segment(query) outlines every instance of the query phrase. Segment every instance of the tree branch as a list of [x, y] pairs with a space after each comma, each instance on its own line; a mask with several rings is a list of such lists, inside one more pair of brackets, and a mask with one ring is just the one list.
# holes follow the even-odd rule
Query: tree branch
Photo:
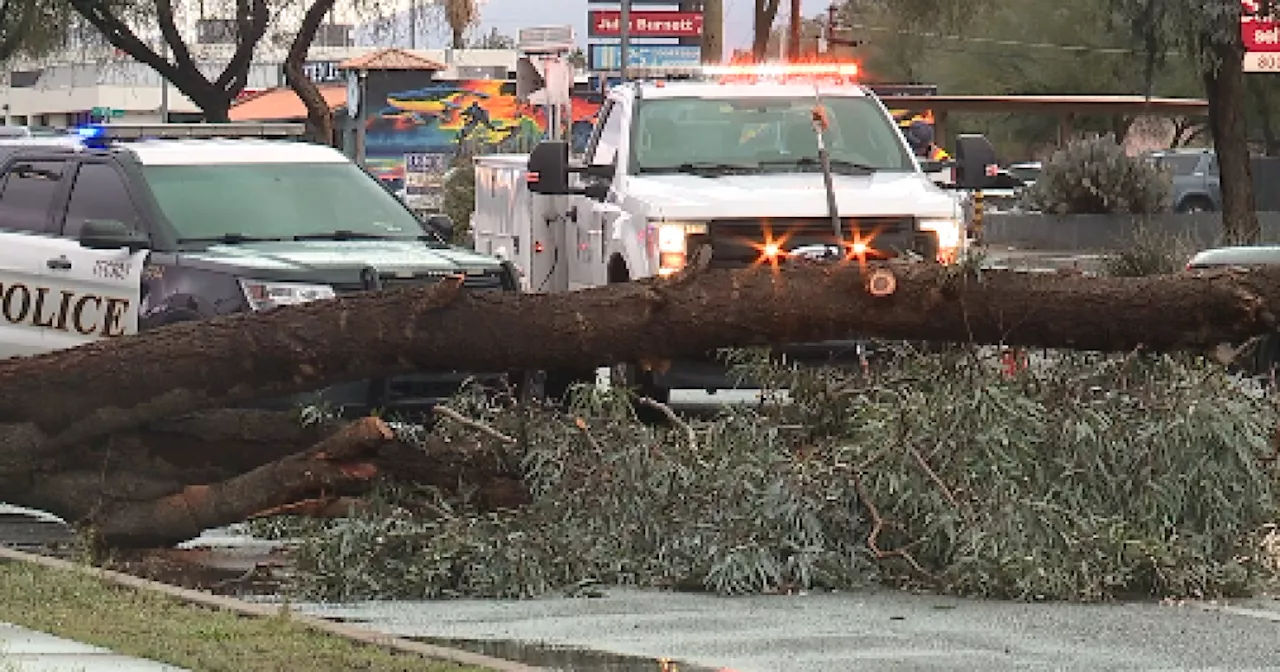
[[189, 49], [176, 26], [172, 0], [155, 0], [156, 6], [157, 21], [163, 38], [170, 48], [176, 68], [182, 70], [199, 72], [198, 66], [194, 63]]
[[111, 45], [151, 68], [199, 106], [206, 104], [209, 98], [209, 82], [198, 69], [182, 70], [158, 54], [139, 38], [123, 20], [97, 0], [66, 0], [74, 11], [91, 24]]
[[265, 34], [270, 17], [267, 0], [237, 0], [237, 35], [236, 48], [228, 64], [213, 84], [228, 104], [239, 94], [247, 83], [248, 73], [255, 49]]
[[325, 17], [334, 7], [336, 0], [314, 0], [306, 12], [288, 52], [285, 62], [285, 78], [290, 87], [304, 104], [307, 110], [308, 122], [316, 141], [326, 144], [334, 144], [332, 110], [312, 80], [303, 73], [302, 67], [317, 32]]

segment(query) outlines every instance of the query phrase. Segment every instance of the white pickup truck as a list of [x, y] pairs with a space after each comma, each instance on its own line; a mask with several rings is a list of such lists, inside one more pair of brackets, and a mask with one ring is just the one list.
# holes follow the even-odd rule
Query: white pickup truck
[[[887, 107], [865, 87], [850, 82], [740, 81], [693, 81], [627, 83], [609, 91], [582, 161], [572, 161], [566, 142], [544, 141], [529, 155], [492, 155], [476, 158], [476, 208], [472, 223], [477, 251], [509, 260], [523, 272], [524, 290], [543, 293], [567, 291], [677, 272], [701, 246], [711, 246], [711, 267], [744, 267], [763, 261], [782, 263], [799, 256], [843, 256], [855, 245], [874, 259], [906, 255], [946, 263], [966, 246], [966, 216], [960, 191], [937, 186], [929, 177], [944, 167], [915, 158]], [[678, 362], [662, 375], [628, 371], [648, 395], [662, 397], [671, 387], [718, 389], [726, 386], [723, 368], [705, 360], [698, 364]], [[783, 348], [795, 352], [854, 351], [853, 341]], [[979, 165], [994, 163], [994, 154], [970, 151], [962, 160]], [[812, 119], [819, 105], [828, 125], [820, 140]], [[818, 148], [824, 143], [832, 175], [829, 192]], [[832, 209], [842, 232], [836, 238]], [[959, 172], [982, 176], [982, 168]]]

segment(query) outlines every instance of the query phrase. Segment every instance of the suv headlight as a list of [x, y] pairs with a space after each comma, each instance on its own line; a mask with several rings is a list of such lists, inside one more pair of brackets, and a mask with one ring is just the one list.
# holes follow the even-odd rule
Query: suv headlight
[[331, 299], [336, 297], [336, 291], [330, 285], [283, 282], [274, 282], [245, 279], [240, 279], [239, 282], [246, 299], [253, 310], [263, 310], [286, 305], [295, 305], [323, 299]]

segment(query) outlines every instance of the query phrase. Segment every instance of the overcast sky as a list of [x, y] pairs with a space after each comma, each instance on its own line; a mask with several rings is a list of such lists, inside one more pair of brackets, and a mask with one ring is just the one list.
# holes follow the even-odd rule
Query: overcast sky
[[[481, 0], [481, 30], [486, 33], [492, 28], [513, 36], [523, 27], [553, 25], [572, 25], [578, 41], [581, 45], [587, 44], [586, 27], [588, 0]], [[750, 44], [753, 0], [725, 0], [725, 51], [726, 57], [734, 48], [747, 48]], [[832, 0], [802, 0], [802, 11], [806, 17], [824, 13]], [[443, 31], [435, 30], [428, 48], [442, 48], [446, 39]], [[592, 4], [591, 8], [616, 9], [616, 4]], [[785, 22], [787, 3], [783, 3], [778, 20]], [[643, 7], [632, 5], [637, 10]]]

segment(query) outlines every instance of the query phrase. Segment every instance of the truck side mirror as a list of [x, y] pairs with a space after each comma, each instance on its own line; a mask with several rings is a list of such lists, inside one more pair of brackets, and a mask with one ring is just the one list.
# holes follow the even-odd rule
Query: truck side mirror
[[957, 137], [956, 168], [956, 186], [961, 189], [969, 189], [973, 190], [994, 188], [997, 175], [993, 169], [998, 163], [994, 147], [983, 134], [963, 134]]
[[448, 215], [440, 213], [433, 213], [428, 216], [425, 223], [439, 234], [443, 238], [447, 241], [452, 241], [455, 231], [454, 221]]
[[530, 192], [549, 195], [570, 194], [569, 179], [569, 143], [562, 141], [542, 141], [531, 152], [528, 162], [526, 178]]

